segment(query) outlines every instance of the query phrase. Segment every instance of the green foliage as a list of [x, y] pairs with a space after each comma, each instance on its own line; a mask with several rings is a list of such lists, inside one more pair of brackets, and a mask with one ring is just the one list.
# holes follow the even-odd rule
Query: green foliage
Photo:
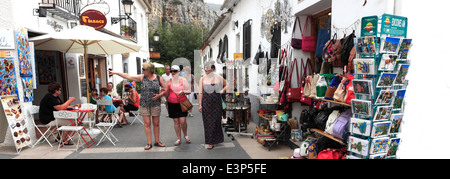
[[161, 52], [161, 59], [152, 59], [153, 62], [157, 62], [166, 65], [171, 65], [172, 61], [177, 58], [185, 58], [189, 60], [193, 67], [194, 59], [194, 50], [199, 50], [203, 44], [203, 39], [207, 39], [206, 38], [209, 32], [207, 28], [192, 24], [187, 25], [173, 24], [165, 24], [159, 25], [156, 30], [160, 36], [160, 41], [155, 43], [153, 39], [154, 30], [149, 32], [149, 41], [153, 46], [155, 48], [155, 52]]

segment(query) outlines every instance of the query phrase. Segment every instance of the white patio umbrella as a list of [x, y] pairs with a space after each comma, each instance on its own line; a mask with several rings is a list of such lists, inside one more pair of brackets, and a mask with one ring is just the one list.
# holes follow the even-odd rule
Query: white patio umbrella
[[[105, 55], [128, 53], [133, 52], [137, 52], [140, 50], [141, 46], [119, 38], [100, 32], [91, 27], [87, 26], [80, 25], [72, 29], [45, 35], [29, 39], [29, 41], [34, 42], [36, 50], [46, 50], [59, 51], [65, 53], [83, 53], [85, 60], [85, 69], [88, 69], [88, 65], [87, 61], [88, 59], [87, 54], [107, 54]], [[87, 83], [89, 88], [89, 80], [90, 79], [86, 78]], [[87, 93], [87, 98], [89, 103], [89, 93]]]
[[163, 68], [166, 67], [162, 64], [154, 62], [150, 62], [156, 67], [154, 68]]

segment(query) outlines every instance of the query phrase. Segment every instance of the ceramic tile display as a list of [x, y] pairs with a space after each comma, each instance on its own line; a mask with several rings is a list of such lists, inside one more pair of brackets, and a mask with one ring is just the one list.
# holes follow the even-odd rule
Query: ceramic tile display
[[27, 128], [26, 125], [25, 119], [22, 113], [23, 112], [17, 96], [7, 96], [1, 98], [1, 102], [4, 110], [4, 114], [6, 117], [15, 145], [15, 146], [18, 151], [22, 148], [27, 146], [31, 144], [29, 132], [30, 129]]
[[0, 96], [7, 96], [14, 95], [18, 94], [17, 89], [16, 79], [14, 67], [14, 61], [12, 57], [0, 57]]
[[32, 68], [30, 48], [28, 40], [28, 33], [26, 29], [24, 28], [20, 28], [16, 30], [17, 47], [19, 63], [20, 75], [22, 77], [31, 77], [32, 75]]

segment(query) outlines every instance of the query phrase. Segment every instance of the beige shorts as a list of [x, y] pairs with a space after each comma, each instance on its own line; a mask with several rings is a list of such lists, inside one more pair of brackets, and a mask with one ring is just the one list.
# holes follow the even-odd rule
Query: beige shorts
[[161, 106], [149, 107], [144, 107], [140, 106], [139, 111], [140, 115], [143, 116], [160, 116], [161, 112]]

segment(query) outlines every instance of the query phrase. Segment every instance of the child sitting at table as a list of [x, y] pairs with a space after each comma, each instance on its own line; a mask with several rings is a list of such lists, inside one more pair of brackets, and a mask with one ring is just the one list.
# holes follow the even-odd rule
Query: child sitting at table
[[[100, 91], [100, 99], [103, 99], [112, 101], [112, 99], [109, 95], [108, 97], [108, 89], [106, 88], [101, 88]], [[117, 108], [113, 105], [106, 105], [104, 108], [107, 113], [114, 113], [116, 109]], [[122, 111], [120, 111], [119, 114], [119, 118], [118, 123], [119, 127], [122, 127], [122, 123], [126, 120], [124, 115]]]

